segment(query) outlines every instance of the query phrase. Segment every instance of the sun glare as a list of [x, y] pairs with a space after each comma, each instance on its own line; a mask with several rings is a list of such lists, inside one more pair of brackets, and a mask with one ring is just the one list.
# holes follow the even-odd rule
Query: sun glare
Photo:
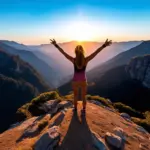
[[79, 22], [74, 22], [69, 25], [66, 30], [66, 35], [67, 35], [69, 39], [78, 41], [80, 42], [85, 41], [89, 41], [93, 40], [94, 36], [92, 25], [89, 24], [85, 22], [81, 22], [81, 21]]

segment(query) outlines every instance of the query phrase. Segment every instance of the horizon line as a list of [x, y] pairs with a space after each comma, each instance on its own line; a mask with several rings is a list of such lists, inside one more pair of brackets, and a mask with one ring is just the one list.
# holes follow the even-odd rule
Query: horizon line
[[[102, 41], [95, 41], [89, 40], [81, 41], [73, 40], [69, 40], [71, 41], [57, 42], [59, 44], [72, 43], [70, 42], [83, 43], [90, 42], [93, 43], [91, 42], [96, 43], [104, 43], [105, 41], [106, 40]], [[22, 42], [12, 40], [0, 39], [0, 41], [4, 41], [15, 42], [19, 44], [30, 46], [39, 45], [48, 45], [51, 43], [47, 43], [33, 44], [25, 44]], [[125, 41], [127, 40], [119, 41], [113, 41], [113, 43], [117, 43], [130, 42], [135, 42], [146, 41], [150, 41], [150, 39], [148, 40], [144, 40], [140, 39], [142, 40], [129, 40]]]

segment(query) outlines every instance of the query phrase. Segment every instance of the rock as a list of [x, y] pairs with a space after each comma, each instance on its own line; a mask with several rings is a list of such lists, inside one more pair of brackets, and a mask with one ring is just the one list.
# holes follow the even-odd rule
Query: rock
[[24, 132], [22, 136], [22, 138], [29, 137], [33, 137], [33, 136], [37, 135], [38, 131], [38, 125], [34, 125], [34, 124], [26, 130]]
[[115, 127], [117, 128], [114, 128], [113, 133], [121, 138], [121, 139], [126, 140], [125, 133], [123, 129], [119, 127]]
[[150, 88], [150, 55], [144, 55], [146, 56], [142, 56], [136, 57], [132, 59], [131, 60], [127, 66], [126, 69], [127, 73], [130, 73], [128, 74], [132, 77], [131, 78], [139, 80], [145, 87]]
[[[48, 112], [53, 112], [54, 110], [55, 108], [56, 110], [57, 104], [61, 101], [59, 100], [55, 99], [57, 100], [50, 100], [40, 105], [42, 106], [39, 106], [39, 109], [43, 110], [47, 113]], [[58, 108], [57, 107], [57, 109], [58, 109]]]
[[113, 108], [107, 107], [105, 106], [104, 108], [112, 112], [116, 112], [116, 110], [112, 109]]
[[132, 133], [129, 137], [137, 140], [141, 142], [141, 141], [145, 141], [145, 138], [142, 136], [136, 133]]
[[10, 129], [14, 128], [18, 126], [23, 122], [17, 122], [17, 123], [10, 125], [9, 129]]
[[58, 143], [60, 139], [59, 127], [55, 126], [54, 126], [48, 130], [48, 132], [41, 136], [39, 140], [35, 143], [34, 150], [53, 150], [53, 149]]
[[99, 106], [103, 106], [101, 102], [94, 100], [89, 100], [89, 102], [95, 104]]
[[58, 105], [58, 109], [62, 109], [67, 108], [73, 105], [72, 104], [70, 101], [61, 101]]
[[148, 134], [148, 130], [147, 132], [143, 127], [137, 125], [136, 128], [138, 131], [143, 133]]
[[149, 148], [148, 144], [142, 143], [140, 143], [139, 146], [140, 150], [148, 150]]
[[63, 120], [65, 116], [65, 113], [64, 112], [60, 112], [59, 115], [58, 115], [50, 126], [50, 127], [55, 126], [59, 126]]
[[33, 124], [36, 120], [38, 117], [33, 117], [31, 118], [26, 120], [21, 123], [18, 127], [18, 129], [22, 129], [20, 130], [25, 129], [30, 126], [33, 125]]
[[132, 120], [131, 119], [130, 115], [129, 115], [126, 113], [122, 113], [119, 115], [128, 121]]
[[92, 139], [94, 144], [94, 148], [95, 146], [97, 150], [108, 150], [107, 146], [105, 144], [101, 138], [99, 137], [98, 136], [95, 132], [92, 132]]
[[113, 104], [111, 100], [109, 99], [107, 99], [108, 102], [111, 106]]
[[118, 136], [112, 133], [108, 132], [107, 132], [105, 136], [105, 139], [108, 145], [112, 146], [116, 148], [121, 148], [122, 146], [122, 139]]

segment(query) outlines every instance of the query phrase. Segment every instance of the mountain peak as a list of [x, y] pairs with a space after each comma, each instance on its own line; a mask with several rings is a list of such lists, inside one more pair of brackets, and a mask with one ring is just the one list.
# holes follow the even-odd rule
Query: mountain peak
[[121, 114], [111, 107], [107, 107], [100, 103], [93, 100], [87, 103], [86, 113], [82, 113], [82, 105], [80, 101], [78, 104], [78, 110], [76, 111], [73, 110], [72, 105], [70, 101], [50, 100], [52, 101], [47, 102], [43, 109], [49, 109], [48, 113], [44, 115], [31, 118], [19, 123], [15, 124], [11, 128], [0, 135], [0, 143], [1, 149], [25, 149], [46, 150], [55, 148], [55, 150], [67, 149], [70, 150], [94, 150], [98, 149], [103, 150], [112, 150], [112, 148], [125, 149], [125, 150], [134, 149], [138, 150], [142, 147], [147, 147], [145, 148], [150, 149], [149, 139], [150, 135], [146, 130], [132, 122], [130, 119], [130, 117], [125, 114]]

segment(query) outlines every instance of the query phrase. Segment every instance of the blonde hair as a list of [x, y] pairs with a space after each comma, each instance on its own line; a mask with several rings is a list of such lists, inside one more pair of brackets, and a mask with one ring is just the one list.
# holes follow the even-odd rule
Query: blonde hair
[[79, 70], [80, 69], [84, 67], [83, 66], [85, 65], [85, 52], [82, 46], [80, 45], [78, 45], [77, 47], [76, 45], [75, 52], [76, 55], [75, 64]]

